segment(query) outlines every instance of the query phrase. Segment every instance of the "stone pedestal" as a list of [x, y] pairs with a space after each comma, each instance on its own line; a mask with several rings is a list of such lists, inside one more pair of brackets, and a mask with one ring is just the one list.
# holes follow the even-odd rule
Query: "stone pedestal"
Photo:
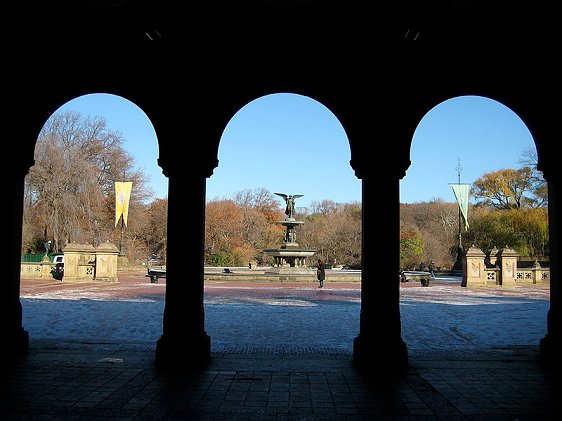
[[96, 250], [95, 279], [111, 282], [118, 282], [117, 271], [117, 265], [119, 250], [114, 244], [107, 242], [99, 245]]
[[64, 281], [90, 281], [94, 279], [94, 269], [96, 252], [94, 247], [89, 244], [80, 244], [75, 242], [71, 242], [65, 246], [63, 250], [64, 256]]
[[47, 254], [45, 254], [42, 259], [41, 264], [41, 270], [40, 277], [43, 278], [47, 278], [45, 279], [52, 277], [51, 272], [53, 266]]
[[463, 268], [463, 279], [461, 285], [465, 287], [480, 286], [486, 286], [487, 282], [485, 270], [485, 254], [478, 248], [472, 246], [467, 251], [465, 257], [466, 263]]
[[517, 269], [517, 259], [518, 255], [515, 250], [507, 247], [499, 252], [499, 262], [501, 270], [500, 272], [501, 276], [500, 283], [502, 287], [514, 287], [518, 284], [516, 283]]

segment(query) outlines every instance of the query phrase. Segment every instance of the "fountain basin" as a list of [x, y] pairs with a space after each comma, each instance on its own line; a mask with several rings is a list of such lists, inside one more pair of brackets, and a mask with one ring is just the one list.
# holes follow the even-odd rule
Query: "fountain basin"
[[283, 274], [285, 273], [290, 274], [307, 274], [314, 269], [306, 266], [306, 258], [315, 254], [317, 250], [310, 248], [286, 247], [281, 248], [271, 249], [265, 249], [264, 252], [268, 255], [274, 257], [275, 261], [275, 266], [270, 270], [266, 272], [270, 273]]

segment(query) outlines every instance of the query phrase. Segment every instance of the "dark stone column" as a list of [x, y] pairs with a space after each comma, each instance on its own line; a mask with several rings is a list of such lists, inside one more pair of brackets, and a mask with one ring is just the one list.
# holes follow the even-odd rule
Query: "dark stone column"
[[[206, 186], [206, 177], [194, 171], [190, 172], [188, 168], [176, 169], [171, 175], [165, 174], [169, 177], [168, 194], [168, 214], [165, 306], [163, 320], [163, 333], [157, 342], [156, 353], [156, 363], [158, 367], [171, 369], [203, 367], [211, 360], [211, 349], [210, 338], [206, 333], [204, 327], [204, 241]], [[177, 165], [184, 165], [178, 160]]]
[[[22, 240], [23, 204], [24, 181], [26, 172], [19, 167], [5, 172], [3, 179], [5, 187], [4, 214], [7, 222], [5, 232], [7, 238], [2, 242], [7, 270], [1, 278], [0, 305], [0, 317], [2, 321], [2, 350], [4, 356], [15, 356], [25, 354], [29, 348], [29, 337], [28, 332], [24, 330], [22, 323], [22, 308], [20, 298], [21, 248]], [[23, 166], [27, 169], [33, 166], [32, 162]]]
[[560, 196], [560, 178], [549, 177], [545, 172], [544, 176], [548, 184], [548, 204], [549, 226], [549, 250], [550, 272], [550, 307], [547, 314], [547, 334], [540, 340], [540, 360], [547, 364], [562, 367], [562, 293], [559, 262], [562, 258], [559, 245], [559, 223], [558, 196]]
[[406, 345], [401, 336], [401, 327], [399, 299], [399, 250], [400, 246], [399, 235], [399, 179], [388, 173], [375, 173], [370, 171], [362, 176], [362, 266], [360, 331], [353, 344], [353, 361], [358, 367], [369, 370], [384, 371], [395, 373], [403, 372], [408, 367], [408, 354]]

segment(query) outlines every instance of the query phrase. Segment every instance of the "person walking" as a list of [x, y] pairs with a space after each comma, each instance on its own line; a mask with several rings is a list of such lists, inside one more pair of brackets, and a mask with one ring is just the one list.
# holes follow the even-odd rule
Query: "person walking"
[[317, 278], [319, 282], [319, 284], [318, 288], [323, 288], [323, 282], [325, 278], [325, 265], [324, 261], [320, 258], [318, 259], [317, 270]]
[[435, 265], [433, 261], [431, 260], [429, 264], [429, 269], [431, 277], [435, 277]]

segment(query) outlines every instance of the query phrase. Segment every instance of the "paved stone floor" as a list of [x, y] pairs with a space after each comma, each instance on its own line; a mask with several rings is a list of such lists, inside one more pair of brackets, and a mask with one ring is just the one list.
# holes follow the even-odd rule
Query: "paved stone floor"
[[[154, 343], [138, 341], [118, 342], [31, 338], [29, 354], [15, 359], [2, 359], [0, 380], [0, 420], [315, 420], [562, 420], [562, 380], [560, 373], [538, 363], [538, 348], [534, 345], [412, 355], [407, 373], [391, 377], [357, 370], [346, 353], [315, 352], [313, 347], [294, 347], [290, 350], [265, 347], [262, 353], [256, 348], [225, 352], [213, 352], [210, 365], [188, 372], [165, 372], [154, 367]], [[39, 290], [57, 290], [54, 285], [22, 281], [22, 295], [33, 296]], [[228, 303], [228, 288], [216, 293]], [[155, 288], [140, 284], [143, 294]], [[70, 294], [74, 287], [58, 284], [58, 290], [67, 288]], [[134, 294], [121, 283], [121, 292]]]

